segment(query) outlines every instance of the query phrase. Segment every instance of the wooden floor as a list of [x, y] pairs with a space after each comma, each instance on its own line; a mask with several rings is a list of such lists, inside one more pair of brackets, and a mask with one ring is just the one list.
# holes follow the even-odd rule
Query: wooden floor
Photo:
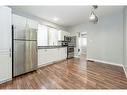
[[85, 56], [82, 56], [80, 59], [76, 58], [71, 59], [56, 63], [56, 64], [51, 65], [41, 68], [34, 72], [29, 73], [15, 78], [11, 81], [0, 85], [0, 89], [127, 89], [127, 80], [125, 77], [124, 71], [123, 71], [122, 67], [118, 67], [116, 66], [99, 63], [91, 62], [86, 62]]

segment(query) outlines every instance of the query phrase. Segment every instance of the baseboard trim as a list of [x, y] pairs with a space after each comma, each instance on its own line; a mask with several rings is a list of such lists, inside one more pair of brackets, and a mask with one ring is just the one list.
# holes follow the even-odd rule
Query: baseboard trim
[[127, 79], [127, 72], [124, 66], [125, 65], [122, 66], [126, 77]]
[[50, 63], [46, 63], [39, 65], [38, 64], [38, 68], [39, 68], [49, 65], [53, 64], [53, 62], [48, 62]]
[[1, 84], [5, 83], [9, 81], [12, 81], [12, 78], [10, 78], [8, 79], [0, 82], [0, 84]]
[[38, 68], [44, 67], [50, 65], [60, 62], [65, 60], [67, 59], [63, 59], [61, 60], [55, 61], [46, 63], [39, 65], [38, 64]]
[[73, 57], [78, 58], [80, 57], [76, 55]]
[[91, 59], [87, 58], [87, 60], [89, 60], [102, 63], [105, 64], [113, 65], [123, 67], [123, 65], [121, 64], [114, 63], [106, 61], [97, 60], [95, 59]]

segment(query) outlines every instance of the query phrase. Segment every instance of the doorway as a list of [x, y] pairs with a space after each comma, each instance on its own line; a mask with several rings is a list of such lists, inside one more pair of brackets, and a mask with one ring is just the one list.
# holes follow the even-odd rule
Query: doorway
[[85, 55], [86, 57], [87, 51], [87, 33], [86, 32], [82, 32], [81, 34], [80, 32], [80, 36], [78, 40], [80, 41], [78, 41], [79, 45], [79, 55]]

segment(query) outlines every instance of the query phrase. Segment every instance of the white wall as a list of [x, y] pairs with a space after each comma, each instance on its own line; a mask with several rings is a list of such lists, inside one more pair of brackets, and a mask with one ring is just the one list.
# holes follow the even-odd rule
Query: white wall
[[[69, 30], [73, 35], [77, 33], [78, 32], [87, 32], [87, 58], [89, 59], [93, 59], [108, 62], [110, 63], [121, 64], [123, 63], [123, 10], [121, 10], [116, 13], [103, 17], [99, 17], [99, 21], [98, 24], [93, 24], [89, 22], [88, 22], [84, 24], [78, 25], [69, 29]], [[77, 52], [76, 50], [75, 52]]]
[[126, 72], [126, 77], [127, 75], [127, 7], [125, 7], [124, 10], [124, 62], [123, 66], [124, 64], [124, 69]]

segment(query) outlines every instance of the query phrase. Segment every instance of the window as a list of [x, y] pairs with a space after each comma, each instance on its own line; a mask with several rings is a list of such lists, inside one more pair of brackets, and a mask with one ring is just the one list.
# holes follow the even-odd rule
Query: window
[[38, 34], [37, 32], [38, 36], [37, 39], [38, 37], [38, 46], [48, 46], [48, 27], [43, 25], [40, 25], [39, 23], [38, 28]]

